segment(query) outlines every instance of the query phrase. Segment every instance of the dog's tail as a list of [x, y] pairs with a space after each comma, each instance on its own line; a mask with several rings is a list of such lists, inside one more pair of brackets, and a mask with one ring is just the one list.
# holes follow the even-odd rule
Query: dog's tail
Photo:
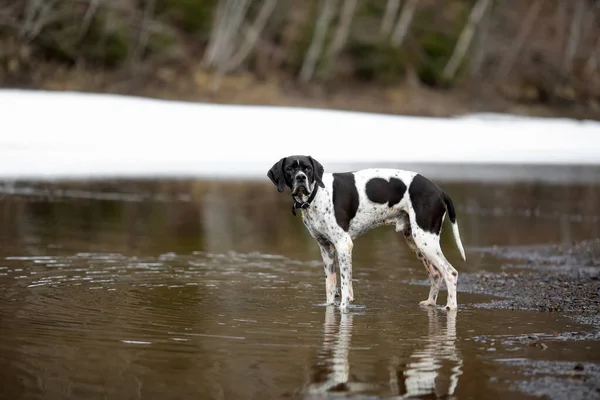
[[466, 261], [466, 257], [459, 233], [458, 222], [457, 222], [455, 209], [451, 199], [446, 193], [442, 191], [442, 196], [444, 203], [445, 203], [449, 218], [452, 224], [453, 234], [458, 248], [464, 261]]

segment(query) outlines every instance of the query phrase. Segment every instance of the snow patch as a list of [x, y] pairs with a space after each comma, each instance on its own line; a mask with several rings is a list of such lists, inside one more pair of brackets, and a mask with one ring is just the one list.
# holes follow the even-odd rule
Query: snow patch
[[268, 169], [281, 157], [293, 154], [309, 154], [326, 165], [384, 163], [517, 164], [591, 165], [600, 164], [600, 121], [534, 118], [494, 114], [472, 115], [450, 118], [431, 118], [287, 107], [223, 105], [160, 100], [115, 95], [13, 90], [0, 90], [0, 178], [78, 178], [104, 176], [209, 176], [264, 177]]

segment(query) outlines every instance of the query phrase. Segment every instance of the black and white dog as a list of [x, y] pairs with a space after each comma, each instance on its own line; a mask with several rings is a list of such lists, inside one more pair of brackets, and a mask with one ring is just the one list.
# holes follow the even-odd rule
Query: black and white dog
[[456, 285], [458, 273], [446, 259], [441, 250], [439, 240], [443, 221], [447, 212], [452, 225], [454, 237], [462, 258], [467, 261], [460, 238], [454, 207], [450, 197], [435, 184], [418, 173], [396, 169], [366, 169], [354, 172], [336, 173], [325, 173], [322, 165], [312, 157], [296, 155], [283, 158], [273, 165], [267, 175], [281, 193], [288, 186], [294, 201], [292, 209], [295, 216], [297, 209], [301, 209], [303, 222], [312, 236], [319, 244], [326, 274], [326, 304], [333, 304], [337, 290], [336, 261], [339, 265], [341, 277], [341, 311], [347, 312], [349, 303], [354, 300], [352, 281], [352, 258], [353, 240], [373, 228], [387, 224], [395, 225], [397, 232], [402, 232], [409, 247], [423, 263], [429, 275], [431, 284], [428, 299], [419, 304], [435, 307], [442, 277], [447, 285], [447, 310], [457, 309]]

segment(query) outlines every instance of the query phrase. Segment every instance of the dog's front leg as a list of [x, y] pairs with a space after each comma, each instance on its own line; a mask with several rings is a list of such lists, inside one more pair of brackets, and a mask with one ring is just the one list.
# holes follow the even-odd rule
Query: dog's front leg
[[334, 301], [337, 290], [337, 278], [335, 266], [335, 259], [336, 253], [333, 244], [329, 243], [325, 243], [323, 244], [319, 244], [322, 257], [323, 261], [324, 269], [326, 277], [326, 304], [334, 304]]
[[340, 268], [341, 284], [341, 289], [342, 295], [340, 305], [340, 310], [343, 312], [347, 312], [349, 303], [353, 300], [352, 285], [352, 258], [353, 242], [349, 236], [345, 235], [336, 242], [335, 246], [337, 254], [338, 263]]

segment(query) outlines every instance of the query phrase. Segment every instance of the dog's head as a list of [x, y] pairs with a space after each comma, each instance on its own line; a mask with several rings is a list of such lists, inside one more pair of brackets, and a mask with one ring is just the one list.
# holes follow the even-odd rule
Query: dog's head
[[290, 188], [293, 196], [310, 195], [317, 185], [324, 187], [322, 180], [324, 169], [322, 165], [310, 156], [295, 155], [282, 158], [268, 171], [267, 175], [276, 186], [278, 191], [282, 193], [287, 185]]

